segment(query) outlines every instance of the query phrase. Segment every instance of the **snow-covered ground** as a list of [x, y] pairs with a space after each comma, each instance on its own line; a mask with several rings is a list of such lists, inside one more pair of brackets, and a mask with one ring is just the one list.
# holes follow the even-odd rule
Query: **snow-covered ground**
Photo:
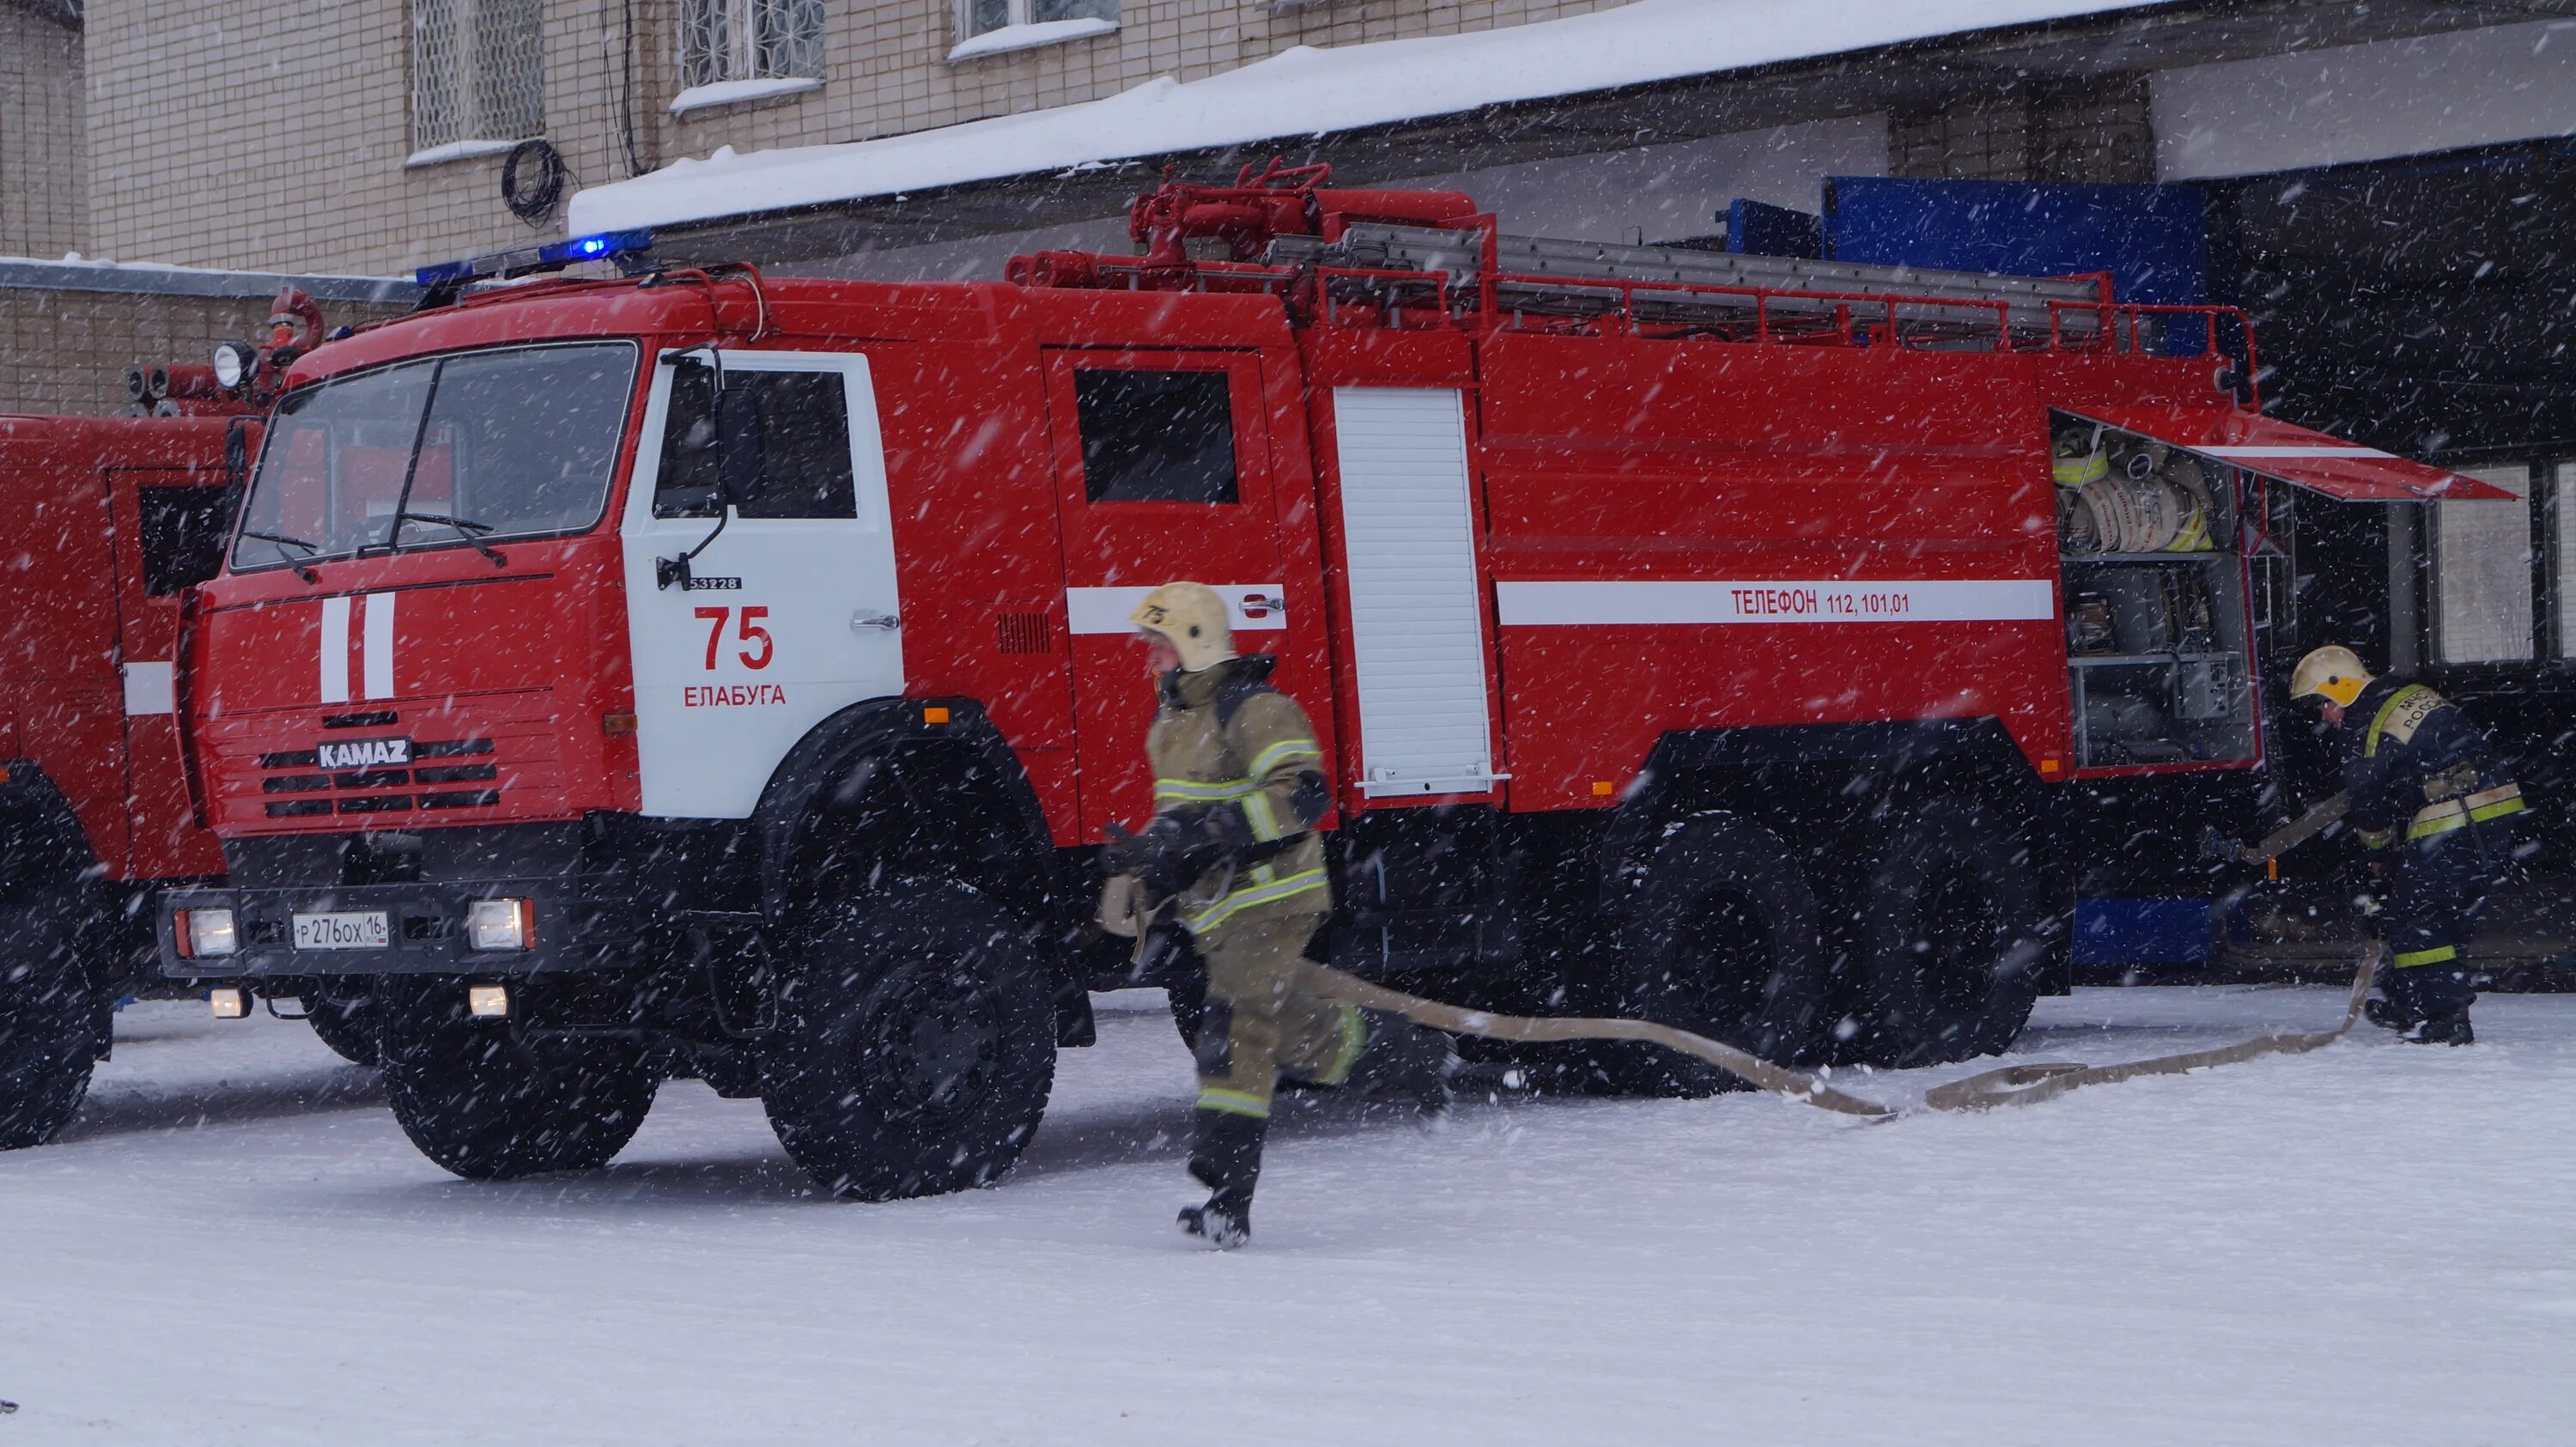
[[[1065, 1055], [1053, 1109], [1023, 1168], [996, 1190], [881, 1207], [820, 1200], [778, 1150], [757, 1107], [674, 1082], [635, 1143], [603, 1173], [485, 1186], [447, 1178], [402, 1141], [368, 1072], [340, 1065], [298, 1025], [206, 1021], [192, 1005], [129, 1009], [86, 1115], [53, 1147], [0, 1157], [0, 1399], [0, 1443], [1263, 1443], [2543, 1444], [2576, 1438], [2576, 998], [2488, 997], [2474, 1050], [2421, 1050], [2368, 1031], [2318, 1054], [2097, 1088], [2025, 1110], [1867, 1125], [1750, 1094], [1693, 1102], [1473, 1098], [1437, 1125], [1304, 1106], [1278, 1129], [1248, 1252], [1192, 1252], [1174, 1231], [1189, 1066], [1154, 996], [1105, 997], [1102, 1046]], [[2103, 1062], [2333, 1018], [2336, 990], [2089, 990], [2044, 1004], [2027, 1053]], [[1920, 1093], [1928, 1078], [1880, 1076], [1865, 1088], [1891, 1098]]]

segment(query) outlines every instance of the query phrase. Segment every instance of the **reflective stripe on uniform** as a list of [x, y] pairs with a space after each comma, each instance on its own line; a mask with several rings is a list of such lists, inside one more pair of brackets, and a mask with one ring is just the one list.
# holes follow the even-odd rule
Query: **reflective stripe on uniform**
[[1253, 838], [1259, 842], [1270, 842], [1283, 838], [1283, 831], [1267, 794], [1256, 789], [1241, 797], [1240, 805]]
[[2409, 843], [2465, 827], [2470, 822], [2466, 812], [2456, 801], [2426, 808], [2415, 815], [2406, 832]]
[[1279, 741], [1262, 750], [1250, 763], [1247, 772], [1252, 779], [1257, 780], [1281, 764], [1293, 758], [1306, 757], [1320, 762], [1322, 757], [1318, 744], [1311, 738], [1298, 738]]
[[1335, 1058], [1320, 1081], [1328, 1085], [1339, 1085], [1345, 1082], [1365, 1049], [1369, 1033], [1365, 1019], [1359, 1007], [1345, 1003], [1340, 1006], [1342, 1014], [1340, 1046]]
[[1197, 1100], [1197, 1108], [1265, 1120], [1271, 1113], [1269, 1101], [1252, 1093], [1221, 1087], [1202, 1087]]
[[1274, 881], [1236, 890], [1222, 897], [1200, 913], [1186, 918], [1184, 924], [1191, 932], [1198, 933], [1212, 928], [1244, 909], [1257, 905], [1282, 901], [1302, 894], [1327, 889], [1326, 871], [1319, 866]]
[[1222, 802], [1243, 797], [1256, 789], [1256, 782], [1249, 778], [1212, 782], [1159, 778], [1155, 782], [1155, 797], [1158, 804], [1170, 802]]
[[2446, 945], [2424, 950], [2396, 953], [2393, 958], [2395, 966], [2403, 968], [2450, 962], [2458, 957], [2458, 947]]
[[2508, 784], [2470, 796], [2427, 807], [2416, 814], [2407, 832], [2409, 842], [2456, 830], [2474, 822], [2484, 822], [2524, 811], [2527, 806], [2521, 797], [2518, 785]]

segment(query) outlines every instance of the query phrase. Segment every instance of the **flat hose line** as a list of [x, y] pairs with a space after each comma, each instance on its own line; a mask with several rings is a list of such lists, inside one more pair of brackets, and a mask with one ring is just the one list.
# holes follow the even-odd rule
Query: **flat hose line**
[[2002, 1067], [1939, 1086], [1927, 1092], [1921, 1107], [1897, 1108], [1851, 1094], [1813, 1074], [1784, 1067], [1702, 1035], [1655, 1022], [1621, 1018], [1551, 1018], [1512, 1016], [1471, 1010], [1385, 988], [1311, 961], [1303, 962], [1310, 990], [1324, 998], [1403, 1016], [1417, 1024], [1444, 1031], [1509, 1042], [1632, 1041], [1659, 1046], [1706, 1061], [1764, 1091], [1828, 1111], [1881, 1121], [1928, 1112], [1975, 1112], [2051, 1099], [2077, 1088], [2153, 1075], [2172, 1075], [2279, 1054], [2305, 1054], [2340, 1039], [2358, 1020], [2384, 954], [2384, 944], [2374, 942], [2359, 960], [2342, 1021], [2327, 1031], [2266, 1035], [2220, 1047], [2110, 1065], [2086, 1066], [2070, 1062], [2040, 1062]]

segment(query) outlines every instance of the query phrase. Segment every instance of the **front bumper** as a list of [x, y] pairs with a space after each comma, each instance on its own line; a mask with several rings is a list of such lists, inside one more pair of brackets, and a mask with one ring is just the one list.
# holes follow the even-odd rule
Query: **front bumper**
[[[619, 921], [634, 916], [596, 901], [575, 898], [560, 877], [316, 887], [182, 889], [162, 892], [156, 903], [155, 938], [163, 975], [173, 979], [214, 980], [397, 974], [454, 974], [493, 978], [631, 969], [641, 957], [640, 938]], [[468, 907], [476, 900], [520, 898], [533, 902], [534, 941], [529, 949], [498, 951], [470, 949], [465, 924]], [[306, 949], [295, 946], [295, 914], [381, 912], [387, 916], [389, 943], [381, 948]], [[232, 955], [183, 957], [178, 951], [174, 920], [178, 910], [228, 908], [234, 911], [238, 950]]]

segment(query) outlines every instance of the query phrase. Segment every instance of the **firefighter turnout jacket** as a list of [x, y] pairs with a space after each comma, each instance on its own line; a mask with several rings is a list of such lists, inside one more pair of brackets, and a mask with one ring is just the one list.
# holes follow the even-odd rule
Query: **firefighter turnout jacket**
[[2343, 782], [2352, 802], [2348, 820], [2369, 849], [2384, 849], [2399, 841], [2418, 843], [2525, 811], [2520, 791], [2498, 762], [2484, 732], [2461, 710], [2424, 685], [2386, 677], [2374, 679], [2356, 698], [2347, 716], [2358, 728], [2347, 727]]
[[1258, 925], [1320, 919], [1331, 908], [1321, 840], [1314, 830], [1330, 804], [1321, 751], [1305, 711], [1267, 682], [1276, 660], [1257, 654], [1225, 659], [1203, 670], [1170, 672], [1159, 685], [1160, 708], [1147, 737], [1159, 827], [1168, 818], [1195, 835], [1217, 841], [1212, 868], [1181, 885], [1173, 910], [1205, 951], [1221, 936]]

